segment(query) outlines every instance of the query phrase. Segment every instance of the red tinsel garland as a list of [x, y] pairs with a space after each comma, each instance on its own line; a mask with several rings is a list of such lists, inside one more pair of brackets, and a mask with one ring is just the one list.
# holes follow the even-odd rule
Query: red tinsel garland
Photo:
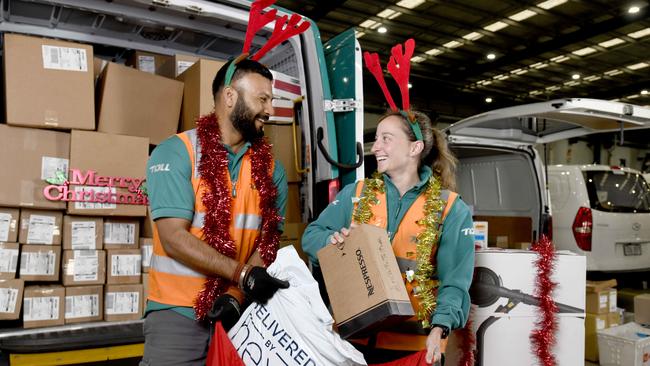
[[475, 362], [475, 355], [474, 351], [475, 341], [475, 337], [474, 333], [472, 329], [473, 323], [474, 310], [471, 306], [468, 316], [468, 319], [465, 326], [461, 329], [459, 329], [454, 332], [458, 340], [460, 355], [460, 360], [457, 366], [474, 366]]
[[[228, 181], [228, 159], [227, 152], [221, 141], [220, 129], [215, 114], [211, 114], [198, 118], [197, 127], [198, 138], [201, 148], [201, 157], [198, 169], [203, 183], [207, 185], [207, 189], [201, 200], [206, 208], [203, 230], [204, 240], [223, 255], [234, 258], [237, 252], [236, 245], [230, 234], [230, 227], [232, 215], [231, 209], [232, 205]], [[254, 243], [264, 262], [267, 266], [272, 263], [277, 253], [279, 234], [277, 227], [281, 218], [278, 214], [275, 205], [277, 194], [277, 189], [272, 180], [272, 173], [271, 169], [273, 160], [270, 146], [263, 139], [252, 145], [250, 149], [253, 181], [260, 196], [260, 209], [262, 216], [262, 235], [258, 235]], [[229, 280], [221, 277], [207, 277], [203, 288], [194, 301], [194, 307], [197, 319], [202, 320], [210, 309], [216, 297], [225, 292], [231, 284]]]
[[536, 327], [531, 334], [531, 342], [534, 348], [534, 352], [542, 366], [552, 366], [556, 365], [556, 360], [552, 350], [556, 342], [556, 334], [558, 326], [557, 321], [557, 306], [553, 298], [553, 292], [557, 284], [550, 279], [553, 272], [555, 263], [556, 256], [554, 247], [552, 243], [547, 237], [543, 235], [540, 241], [534, 244], [531, 249], [539, 254], [535, 264], [537, 271], [537, 275], [535, 285], [535, 295], [540, 299], [539, 306], [541, 311], [541, 315], [536, 324]]

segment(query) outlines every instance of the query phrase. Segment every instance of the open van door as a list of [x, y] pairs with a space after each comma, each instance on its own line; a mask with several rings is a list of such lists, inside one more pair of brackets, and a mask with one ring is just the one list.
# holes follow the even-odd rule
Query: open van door
[[363, 104], [362, 61], [360, 44], [356, 38], [354, 29], [350, 29], [333, 38], [324, 44], [325, 63], [328, 70], [330, 88], [332, 99], [325, 101], [324, 105], [328, 118], [333, 118], [335, 129], [333, 133], [336, 140], [337, 151], [327, 151], [322, 148], [320, 141], [322, 136], [317, 134], [317, 140], [320, 152], [327, 157], [329, 154], [328, 162], [338, 169], [341, 187], [364, 178], [363, 161]]
[[464, 119], [448, 127], [445, 131], [449, 135], [487, 138], [520, 142], [531, 144], [542, 144], [593, 133], [610, 132], [646, 128], [650, 128], [650, 109], [629, 104], [601, 100], [577, 98], [573, 99], [561, 99], [494, 110]]

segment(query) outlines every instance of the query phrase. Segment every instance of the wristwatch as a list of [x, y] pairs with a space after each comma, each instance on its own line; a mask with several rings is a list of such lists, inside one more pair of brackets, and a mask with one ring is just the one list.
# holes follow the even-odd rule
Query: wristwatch
[[440, 328], [442, 331], [441, 335], [441, 339], [445, 339], [449, 336], [450, 330], [450, 328], [444, 325], [438, 324], [433, 324], [432, 326], [432, 330], [434, 328]]

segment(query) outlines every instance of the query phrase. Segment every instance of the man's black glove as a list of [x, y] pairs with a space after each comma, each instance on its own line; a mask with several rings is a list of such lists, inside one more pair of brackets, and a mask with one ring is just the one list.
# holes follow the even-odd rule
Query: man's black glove
[[228, 294], [224, 294], [218, 297], [217, 297], [213, 304], [212, 309], [207, 314], [207, 318], [212, 322], [221, 321], [223, 328], [227, 331], [231, 329], [238, 321], [241, 315], [241, 307], [238, 301], [232, 296]]
[[265, 268], [256, 266], [249, 270], [242, 284], [242, 289], [245, 293], [248, 296], [257, 302], [264, 304], [273, 296], [278, 289], [285, 289], [289, 287], [289, 283], [286, 281], [280, 280], [268, 274]]

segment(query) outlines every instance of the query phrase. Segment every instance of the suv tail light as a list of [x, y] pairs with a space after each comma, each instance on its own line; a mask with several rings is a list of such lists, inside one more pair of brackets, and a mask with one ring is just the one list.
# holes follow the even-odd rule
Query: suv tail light
[[328, 202], [332, 202], [335, 200], [340, 188], [339, 180], [338, 179], [334, 179], [329, 181], [328, 188]]
[[593, 226], [592, 213], [590, 208], [580, 207], [577, 213], [572, 226], [572, 231], [578, 247], [584, 251], [591, 251], [592, 247], [592, 228]]

